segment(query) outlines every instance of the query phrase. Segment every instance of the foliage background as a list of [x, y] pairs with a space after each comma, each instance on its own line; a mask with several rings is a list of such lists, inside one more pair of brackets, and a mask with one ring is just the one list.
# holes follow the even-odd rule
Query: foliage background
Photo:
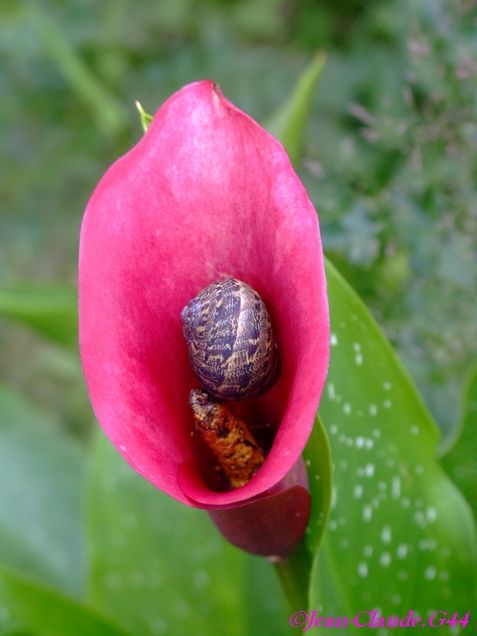
[[[317, 49], [327, 50], [328, 59], [313, 106], [300, 172], [319, 211], [326, 253], [365, 300], [413, 376], [446, 436], [453, 436], [465, 375], [477, 358], [477, 192], [477, 6], [474, 0], [169, 0], [42, 1], [4, 0], [0, 6], [0, 135], [0, 197], [0, 289], [52, 282], [75, 288], [79, 229], [84, 206], [101, 173], [142, 135], [133, 101], [137, 98], [150, 113], [179, 86], [206, 76], [218, 82], [227, 96], [258, 120], [263, 120], [285, 100], [296, 79]], [[68, 458], [77, 451], [55, 439], [55, 431], [66, 431], [69, 439], [89, 449], [93, 418], [82, 383], [77, 355], [44, 340], [12, 321], [0, 321], [0, 383], [22, 393], [40, 413], [37, 424], [46, 428]], [[85, 469], [73, 458], [73, 480]], [[468, 500], [475, 496], [475, 488], [469, 486]], [[26, 412], [13, 404], [11, 413]]]

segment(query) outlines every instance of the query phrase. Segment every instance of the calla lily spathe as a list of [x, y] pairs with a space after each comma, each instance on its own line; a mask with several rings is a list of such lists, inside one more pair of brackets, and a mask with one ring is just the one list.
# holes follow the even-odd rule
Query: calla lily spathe
[[[107, 436], [131, 466], [154, 485], [185, 504], [215, 510], [231, 508], [262, 497], [282, 480], [297, 462], [310, 433], [327, 372], [329, 349], [329, 316], [318, 216], [282, 145], [252, 119], [228, 101], [212, 81], [202, 81], [185, 86], [164, 103], [155, 116], [147, 133], [132, 150], [115, 162], [100, 181], [88, 204], [81, 230], [79, 270], [80, 344], [83, 367], [94, 411]], [[180, 319], [181, 310], [203, 287], [226, 276], [248, 282], [263, 298], [271, 315], [280, 353], [281, 371], [278, 382], [264, 395], [240, 406], [251, 425], [258, 420], [273, 431], [271, 446], [265, 464], [245, 486], [231, 491], [215, 491], [207, 480], [206, 462], [191, 434], [192, 416], [188, 403], [189, 389], [198, 385], [190, 367]]]

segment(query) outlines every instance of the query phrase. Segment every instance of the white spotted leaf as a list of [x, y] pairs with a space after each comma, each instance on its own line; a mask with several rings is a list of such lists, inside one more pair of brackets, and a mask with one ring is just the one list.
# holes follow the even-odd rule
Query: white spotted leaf
[[[331, 362], [327, 384], [320, 408], [320, 414], [330, 437], [334, 468], [332, 505], [329, 522], [320, 551], [316, 554], [311, 579], [310, 606], [323, 616], [351, 616], [362, 610], [378, 608], [385, 614], [405, 614], [412, 608], [427, 620], [427, 611], [445, 609], [451, 614], [455, 612], [465, 613], [475, 606], [476, 574], [476, 533], [472, 515], [461, 493], [445, 474], [437, 459], [438, 429], [390, 345], [363, 304], [332, 266], [327, 265], [332, 330]], [[357, 628], [349, 627], [346, 634], [361, 633]]]

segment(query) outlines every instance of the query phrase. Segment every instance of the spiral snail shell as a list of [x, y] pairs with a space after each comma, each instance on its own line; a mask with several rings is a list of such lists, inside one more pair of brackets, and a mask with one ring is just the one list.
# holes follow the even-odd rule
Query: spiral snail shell
[[270, 318], [266, 306], [257, 292], [247, 284], [236, 279], [226, 279], [213, 283], [204, 289], [184, 307], [181, 314], [184, 336], [188, 346], [189, 356], [194, 371], [204, 387], [211, 395], [221, 399], [242, 399], [258, 395], [270, 388], [276, 378], [278, 367], [278, 355]]

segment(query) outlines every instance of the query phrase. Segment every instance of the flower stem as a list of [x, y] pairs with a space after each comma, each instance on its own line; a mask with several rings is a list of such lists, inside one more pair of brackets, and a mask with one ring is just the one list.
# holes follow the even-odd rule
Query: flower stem
[[308, 609], [308, 591], [311, 568], [311, 562], [310, 555], [306, 547], [305, 541], [301, 541], [288, 558], [275, 564], [275, 568], [292, 610]]

